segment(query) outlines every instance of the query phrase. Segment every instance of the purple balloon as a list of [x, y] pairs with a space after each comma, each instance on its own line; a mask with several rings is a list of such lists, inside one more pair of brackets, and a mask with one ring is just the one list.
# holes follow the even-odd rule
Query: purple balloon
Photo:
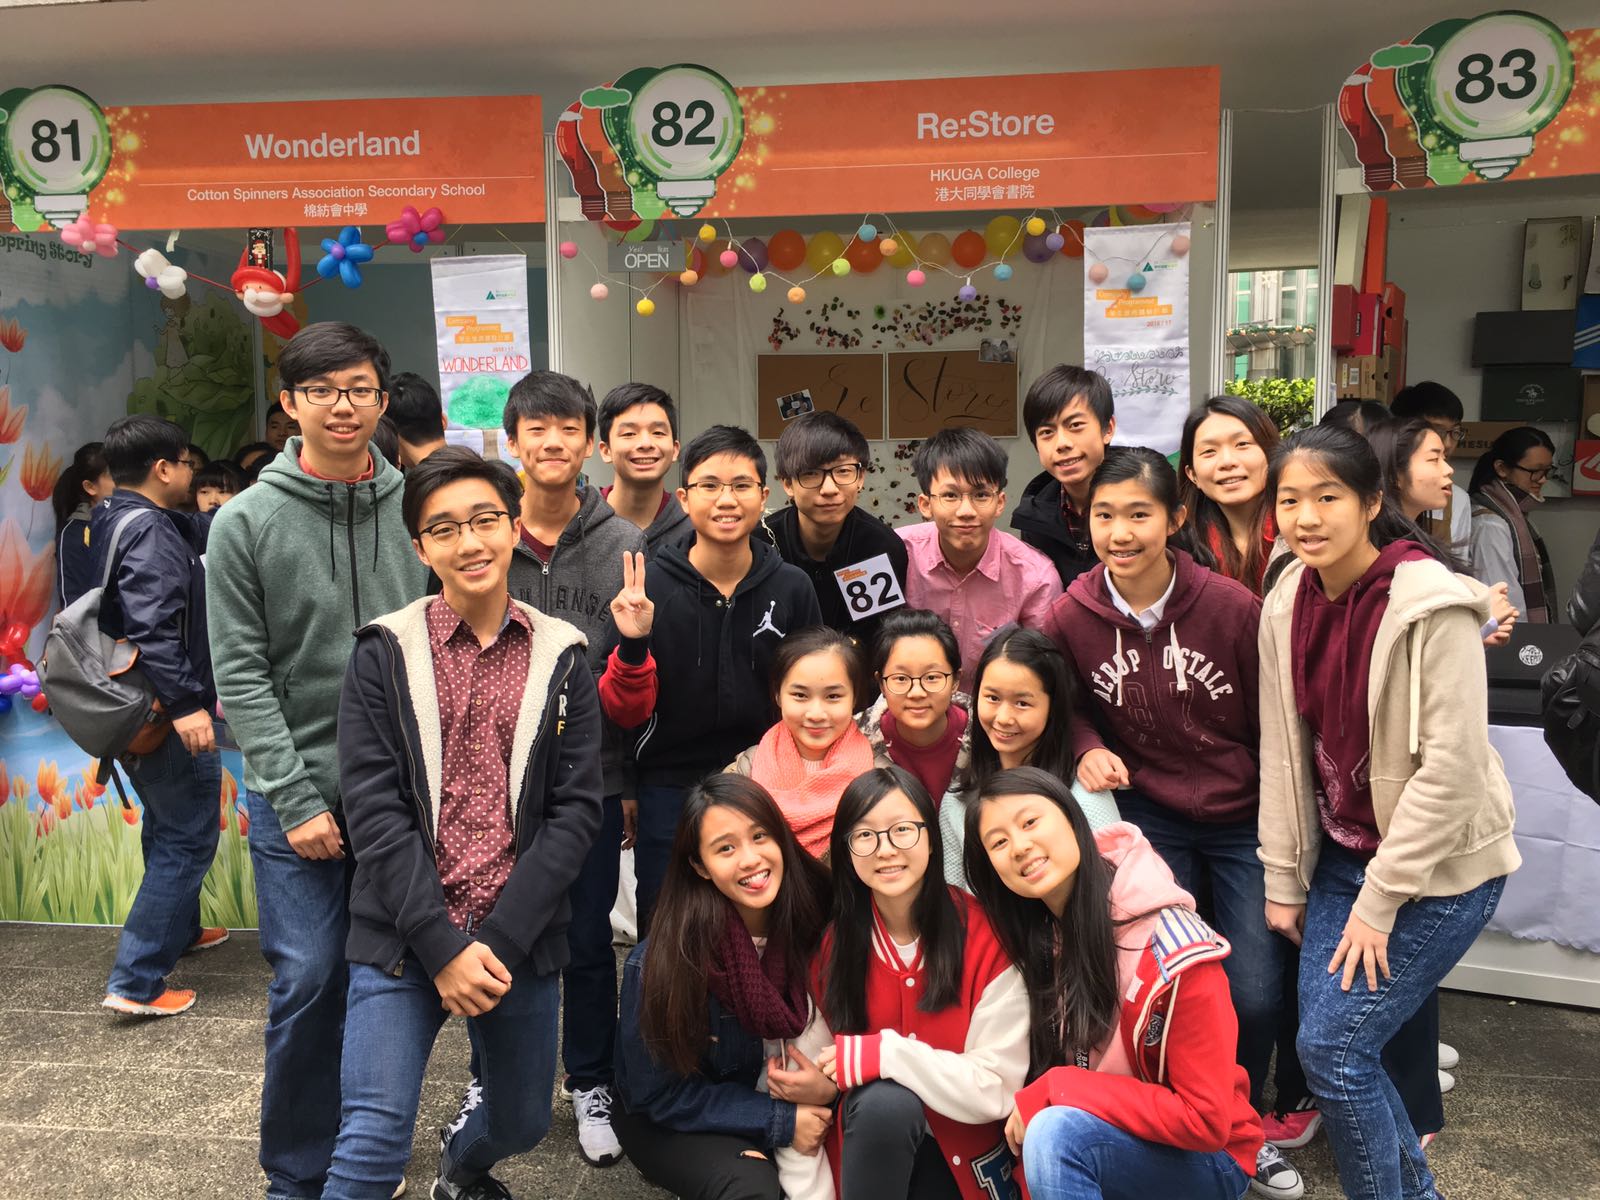
[[26, 698], [31, 699], [39, 694], [41, 690], [40, 686], [36, 683], [26, 684], [20, 689], [20, 694]]
[[0, 695], [10, 695], [19, 692], [23, 685], [22, 679], [16, 675], [8, 674], [0, 678]]
[[1028, 235], [1024, 238], [1023, 249], [1025, 257], [1030, 261], [1037, 264], [1049, 261], [1055, 252], [1047, 244], [1047, 235]]
[[737, 247], [740, 266], [749, 274], [765, 271], [769, 264], [769, 255], [764, 241], [756, 236], [748, 239], [741, 239]]
[[1045, 236], [1045, 241], [1048, 248], [1053, 252], [1059, 252], [1063, 247], [1065, 243], [1064, 237], [1058, 232], [1051, 232]]
[[978, 293], [976, 287], [969, 284], [961, 287], [958, 291], [958, 300], [969, 303], [976, 300]]

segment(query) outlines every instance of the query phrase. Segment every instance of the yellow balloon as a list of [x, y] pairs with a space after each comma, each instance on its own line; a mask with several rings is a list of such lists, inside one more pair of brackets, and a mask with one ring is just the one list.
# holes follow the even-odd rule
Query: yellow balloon
[[850, 274], [851, 268], [849, 261], [843, 258], [838, 258], [831, 263], [831, 268], [834, 275], [839, 276], [844, 276]]
[[898, 268], [909, 268], [915, 264], [916, 239], [914, 235], [902, 231], [896, 239], [885, 239], [896, 241], [895, 250], [886, 258], [889, 265]]
[[699, 240], [703, 242], [711, 242], [716, 236], [716, 230], [711, 224], [707, 223], [702, 225], [698, 232]]
[[636, 304], [636, 312], [642, 317], [650, 317], [654, 312], [656, 307], [654, 302], [648, 297], [642, 297]]
[[1044, 220], [1038, 216], [1034, 216], [1029, 218], [1025, 226], [1027, 233], [1033, 236], [1038, 236], [1044, 234], [1046, 230], [1046, 224]]
[[812, 236], [808, 245], [806, 255], [806, 264], [814, 274], [825, 270], [844, 253], [845, 244], [838, 235], [830, 231], [822, 231]]
[[1008, 215], [994, 217], [987, 225], [984, 236], [987, 247], [992, 254], [1003, 259], [1011, 256], [1021, 250], [1021, 224], [1015, 217]]
[[925, 235], [921, 240], [918, 250], [918, 255], [923, 262], [936, 266], [947, 265], [951, 260], [951, 246], [948, 238], [936, 232]]

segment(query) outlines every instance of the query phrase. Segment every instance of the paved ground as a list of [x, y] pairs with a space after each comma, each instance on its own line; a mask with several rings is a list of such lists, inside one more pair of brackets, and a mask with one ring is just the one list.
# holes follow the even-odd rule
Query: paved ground
[[[198, 989], [201, 1001], [188, 1015], [144, 1023], [115, 1017], [97, 1008], [114, 945], [115, 931], [0, 925], [0, 1198], [259, 1197], [264, 1190], [254, 1157], [267, 973], [252, 935], [236, 935], [227, 946], [185, 962], [173, 982]], [[1445, 1195], [1452, 1200], [1532, 1200], [1600, 1197], [1600, 1126], [1596, 1125], [1594, 1095], [1600, 1084], [1600, 1013], [1447, 993], [1443, 1007], [1444, 1034], [1463, 1053], [1459, 1087], [1445, 1100], [1448, 1126], [1431, 1153]], [[558, 1102], [552, 1134], [537, 1151], [506, 1166], [501, 1173], [518, 1198], [661, 1198], [625, 1164], [600, 1172], [586, 1166], [576, 1153], [571, 1110]], [[439, 1041], [425, 1085], [410, 1182], [413, 1196], [426, 1196], [436, 1162], [435, 1128], [452, 1115], [466, 1077], [467, 1048], [462, 1023], [452, 1021]], [[1306, 1175], [1308, 1197], [1339, 1196], [1326, 1141], [1320, 1139], [1294, 1157]]]

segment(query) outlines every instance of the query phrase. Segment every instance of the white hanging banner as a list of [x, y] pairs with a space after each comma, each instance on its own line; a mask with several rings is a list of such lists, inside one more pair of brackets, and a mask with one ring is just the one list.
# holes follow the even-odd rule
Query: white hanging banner
[[432, 259], [430, 263], [435, 309], [441, 399], [452, 428], [499, 429], [509, 388], [531, 370], [528, 304], [528, 276], [526, 256], [520, 254]]
[[1148, 446], [1167, 456], [1177, 451], [1190, 405], [1188, 223], [1085, 229], [1085, 365], [1107, 377], [1116, 407], [1116, 444]]

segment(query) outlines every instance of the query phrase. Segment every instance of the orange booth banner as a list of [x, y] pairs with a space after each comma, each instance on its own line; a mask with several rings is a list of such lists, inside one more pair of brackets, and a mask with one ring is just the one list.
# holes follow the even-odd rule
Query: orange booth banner
[[557, 142], [588, 216], [627, 225], [660, 216], [757, 217], [1118, 204], [1177, 205], [1216, 197], [1221, 73], [1211, 67], [735, 88], [709, 67], [679, 65], [637, 68], [582, 94], [557, 123]]
[[105, 108], [112, 149], [110, 167], [88, 198], [89, 216], [123, 229], [232, 228], [305, 224], [386, 223], [407, 207], [442, 209], [450, 223], [536, 223], [545, 220], [541, 102], [534, 96], [309, 101]]

